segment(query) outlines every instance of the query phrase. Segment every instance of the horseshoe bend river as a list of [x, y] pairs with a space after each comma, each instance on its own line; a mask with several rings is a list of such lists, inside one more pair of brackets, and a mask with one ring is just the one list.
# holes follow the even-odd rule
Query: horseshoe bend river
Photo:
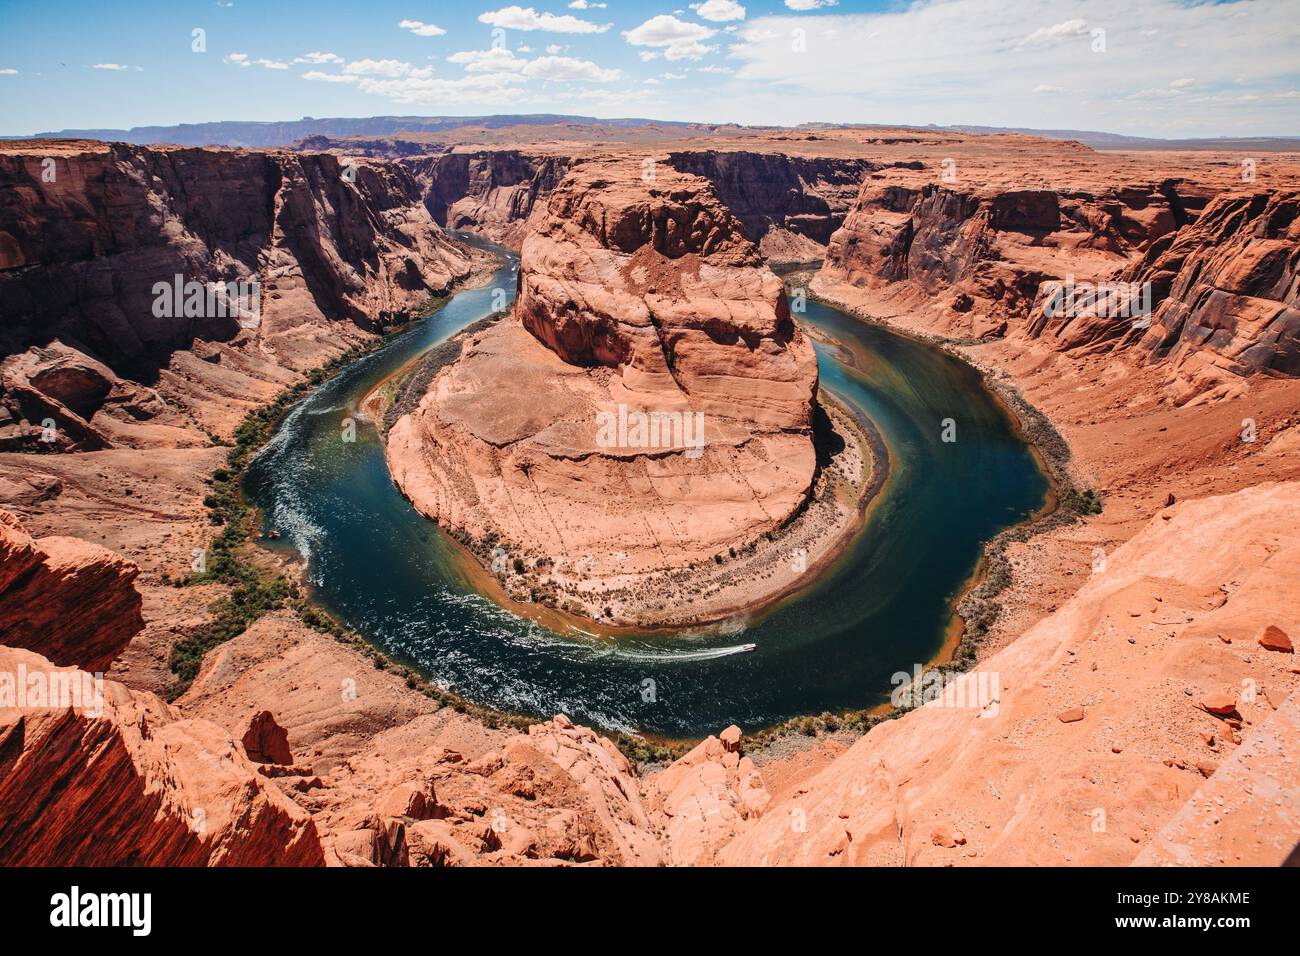
[[[815, 335], [821, 382], [847, 409], [873, 423], [889, 449], [889, 475], [858, 534], [838, 559], [803, 590], [764, 612], [694, 632], [604, 637], [554, 633], [473, 590], [456, 545], [406, 501], [390, 480], [380, 439], [373, 427], [359, 421], [354, 442], [340, 441], [343, 425], [371, 387], [415, 357], [492, 312], [503, 289], [513, 296], [518, 259], [511, 254], [486, 287], [459, 292], [430, 318], [418, 320], [317, 388], [292, 409], [247, 470], [244, 492], [263, 512], [264, 525], [303, 557], [314, 598], [377, 646], [475, 703], [542, 718], [559, 713], [604, 728], [680, 739], [715, 733], [734, 721], [749, 732], [797, 715], [873, 707], [889, 700], [892, 675], [932, 660], [943, 648], [955, 601], [976, 568], [985, 542], [1001, 530], [1028, 518], [1045, 502], [1049, 483], [1005, 410], [971, 367], [941, 351], [810, 300], [798, 320]], [[956, 442], [942, 442], [944, 418], [955, 420]]]

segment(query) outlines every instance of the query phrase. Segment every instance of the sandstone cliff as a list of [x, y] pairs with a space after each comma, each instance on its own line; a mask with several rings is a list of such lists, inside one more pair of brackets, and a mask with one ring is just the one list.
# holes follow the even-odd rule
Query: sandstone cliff
[[[468, 254], [430, 219], [417, 184], [401, 166], [361, 161], [351, 167], [328, 155], [146, 147], [80, 142], [21, 142], [7, 144], [0, 159], [0, 355], [16, 356], [4, 368], [4, 393], [0, 400], [0, 443], [10, 447], [104, 447], [113, 442], [107, 431], [126, 431], [167, 411], [148, 387], [165, 381], [179, 350], [201, 351], [198, 343], [230, 343], [254, 352], [279, 352], [277, 366], [319, 365], [320, 339], [332, 339], [328, 326], [342, 320], [371, 331], [416, 308], [469, 272]], [[255, 291], [226, 307], [160, 308], [156, 283], [174, 284], [178, 275], [182, 284], [246, 283]], [[185, 395], [165, 396], [184, 406]], [[105, 423], [91, 421], [102, 410]]]
[[841, 226], [867, 173], [879, 167], [867, 159], [788, 156], [781, 153], [707, 151], [671, 152], [666, 162], [679, 171], [702, 176], [712, 183], [720, 199], [743, 224], [747, 234], [771, 260], [819, 261], [832, 234]]
[[1300, 375], [1300, 215], [1300, 192], [1291, 189], [1227, 194], [1217, 197], [1195, 223], [1153, 244], [1140, 261], [1127, 268], [1123, 281], [1151, 284], [1155, 308], [1150, 328], [1141, 334], [1137, 346], [1150, 362], [1167, 362], [1175, 370], [1175, 399], [1183, 402], [1194, 396], [1219, 397], [1239, 388], [1241, 377], [1260, 372], [1292, 376]]
[[73, 669], [60, 669], [38, 654], [0, 646], [0, 865], [148, 866], [241, 865], [253, 866], [320, 865], [325, 860], [313, 820], [256, 772], [255, 768], [226, 731], [207, 721], [187, 719], [152, 694], [134, 692], [114, 682], [102, 683], [102, 699], [78, 698], [73, 706], [48, 697], [16, 699], [13, 678], [21, 674], [27, 684], [70, 682], [80, 687], [88, 676]]
[[1229, 496], [1178, 503], [1108, 558], [1106, 565], [1064, 606], [944, 691], [943, 697], [873, 730], [827, 768], [772, 805], [721, 853], [722, 863], [810, 865], [944, 865], [951, 864], [1122, 865], [1131, 863], [1204, 784], [1211, 787], [1240, 744], [1263, 732], [1263, 752], [1282, 748], [1279, 761], [1269, 757], [1276, 804], [1266, 808], [1248, 791], [1229, 787], [1213, 810], [1223, 825], [1196, 830], [1197, 852], [1209, 863], [1278, 866], [1292, 849], [1298, 812], [1296, 741], [1269, 718], [1300, 690], [1294, 654], [1263, 646], [1262, 636], [1271, 625], [1294, 633], [1300, 551], [1300, 483], [1255, 487]]
[[822, 275], [872, 290], [893, 286], [919, 304], [933, 296], [941, 312], [934, 330], [959, 335], [1001, 334], [1026, 323], [1042, 282], [1064, 281], [1069, 274], [1086, 281], [1113, 274], [1140, 252], [1187, 221], [1189, 208], [1205, 203], [1198, 191], [1185, 195], [1174, 180], [1088, 190], [1021, 189], [925, 182], [882, 182], [868, 178], [840, 229], [830, 239]]
[[450, 229], [471, 229], [479, 232], [496, 242], [517, 249], [527, 233], [529, 219], [559, 183], [567, 170], [568, 160], [558, 156], [525, 153], [517, 150], [479, 150], [406, 160], [405, 164], [424, 190], [424, 201], [434, 221]]
[[[388, 454], [393, 478], [423, 513], [530, 568], [539, 568], [568, 598], [627, 620], [653, 610], [621, 611], [643, 576], [703, 565], [786, 524], [804, 504], [817, 471], [812, 436], [817, 374], [814, 350], [789, 315], [783, 287], [706, 181], [661, 167], [648, 181], [635, 160], [581, 162], [566, 176], [523, 246], [515, 315], [467, 341], [458, 362], [438, 373], [416, 411], [399, 419], [389, 433]], [[661, 416], [663, 434], [635, 433], [621, 424], [629, 416]]]
[[8, 511], [0, 511], [0, 644], [34, 650], [60, 666], [76, 666], [91, 672], [105, 671], [144, 624], [141, 614], [141, 596], [133, 585], [139, 570], [133, 563], [104, 548], [76, 538], [55, 536], [34, 540]]

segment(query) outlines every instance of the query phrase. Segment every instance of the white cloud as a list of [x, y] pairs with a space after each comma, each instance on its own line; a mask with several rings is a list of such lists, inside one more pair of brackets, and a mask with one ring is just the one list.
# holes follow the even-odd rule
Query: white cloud
[[15, 69], [11, 68], [0, 68], [0, 75], [16, 75], [19, 71]]
[[691, 8], [703, 19], [715, 22], [721, 22], [744, 19], [746, 15], [746, 8], [734, 0], [706, 0], [706, 2], [695, 4], [691, 4]]
[[682, 80], [687, 78], [686, 73], [681, 73], [665, 72], [660, 74], [660, 78], [666, 80]]
[[287, 70], [290, 65], [286, 62], [263, 58], [259, 58], [254, 62], [268, 69], [281, 70]]
[[467, 72], [485, 72], [489, 73], [522, 71], [529, 61], [516, 57], [513, 52], [505, 48], [495, 48], [490, 50], [456, 52], [447, 57], [448, 62], [463, 66]]
[[446, 30], [432, 24], [425, 23], [419, 20], [403, 19], [399, 24], [400, 29], [407, 30], [418, 36], [427, 37], [441, 36], [446, 34]]
[[707, 54], [714, 52], [719, 48], [715, 45], [708, 45], [692, 42], [683, 43], [670, 45], [664, 52], [665, 58], [670, 61], [676, 61], [685, 59], [696, 60], [703, 58]]
[[[1247, 135], [1293, 133], [1300, 129], [1300, 104], [1280, 94], [1297, 87], [1295, 50], [1300, 47], [1300, 20], [1294, 16], [1294, 0], [1189, 3], [1184, 0], [1055, 0], [1045, 20], [1041, 0], [912, 0], [877, 13], [795, 13], [752, 17], [728, 52], [737, 69], [738, 92], [727, 100], [727, 118], [746, 123], [797, 123], [820, 119], [849, 122], [1090, 129], [1156, 136]], [[1106, 30], [1105, 51], [1094, 52], [1089, 37], [1094, 27]], [[793, 29], [805, 30], [806, 43], [802, 52], [791, 43]], [[1034, 94], [1038, 87], [1060, 87], [1068, 96]], [[1227, 93], [1259, 96], [1255, 101], [1228, 100]], [[1171, 86], [1171, 79], [1192, 77], [1193, 86]]]
[[1192, 78], [1181, 78], [1175, 80], [1170, 83], [1170, 87], [1177, 89], [1184, 89], [1192, 86], [1196, 84], [1196, 80]]
[[296, 64], [303, 63], [308, 63], [320, 65], [330, 63], [344, 63], [343, 58], [331, 52], [326, 52], [314, 51], [295, 58], [291, 62]]
[[538, 14], [533, 7], [508, 6], [499, 10], [486, 12], [477, 17], [480, 22], [496, 27], [526, 31], [538, 30], [550, 32], [584, 34], [605, 32], [610, 27], [567, 15], [557, 15], [549, 13]]
[[624, 31], [624, 36], [629, 43], [635, 46], [647, 46], [661, 49], [665, 58], [671, 61], [686, 59], [698, 59], [718, 48], [701, 42], [717, 33], [715, 29], [699, 24], [682, 21], [671, 15], [662, 14], [651, 18], [632, 30]]
[[734, 71], [728, 67], [712, 64], [693, 68], [696, 72], [710, 74], [730, 74]]
[[592, 9], [603, 9], [607, 7], [607, 4], [603, 2], [588, 2], [588, 0], [573, 0], [568, 4], [568, 8], [581, 10]]
[[430, 68], [414, 68], [412, 64], [394, 59], [362, 59], [348, 62], [343, 69], [344, 74], [359, 75], [377, 75], [395, 78], [412, 74], [428, 73], [432, 72]]
[[547, 80], [599, 82], [604, 83], [618, 80], [622, 73], [617, 69], [605, 69], [589, 61], [565, 57], [546, 56], [529, 62], [523, 71], [525, 76]]
[[413, 105], [507, 104], [520, 102], [519, 84], [526, 82], [520, 75], [512, 73], [471, 74], [457, 79], [425, 78], [406, 77], [393, 79], [362, 78], [358, 86], [362, 91], [383, 96], [400, 104]]
[[1040, 28], [1034, 31], [1023, 41], [1028, 44], [1048, 42], [1065, 38], [1083, 35], [1087, 33], [1087, 22], [1079, 17], [1047, 27]]
[[[119, 71], [129, 70], [130, 66], [116, 63], [97, 63], [91, 67], [96, 70]], [[236, 57], [236, 53], [231, 55]], [[244, 56], [241, 54], [237, 54], [239, 56]]]
[[556, 44], [549, 44], [546, 48], [546, 52], [551, 55], [557, 55], [565, 51], [567, 47]]
[[646, 51], [641, 51], [637, 54], [642, 62], [649, 62], [658, 58], [662, 55], [658, 51], [648, 50]]
[[302, 74], [302, 78], [306, 80], [336, 83], [357, 83], [359, 78], [354, 75], [349, 75], [329, 74], [319, 71], [308, 71]]
[[800, 11], [807, 11], [820, 8], [836, 6], [839, 0], [785, 0], [785, 6], [791, 10]]

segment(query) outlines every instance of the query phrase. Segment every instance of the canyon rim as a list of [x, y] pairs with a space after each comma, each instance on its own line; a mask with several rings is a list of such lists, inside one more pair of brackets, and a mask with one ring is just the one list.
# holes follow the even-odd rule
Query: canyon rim
[[[15, 90], [0, 142], [0, 865], [198, 873], [227, 868], [774, 868], [1107, 868], [1213, 868], [1225, 892], [1299, 860], [1300, 827], [1300, 148], [1294, 17], [1274, 1], [1047, 4], [708, 1], [675, 12], [648, 4], [406, 10], [382, 0], [351, 28], [324, 21], [299, 41], [285, 12], [216, 3], [199, 26], [132, 9], [123, 21], [187, 51], [179, 68], [89, 10], [71, 36], [31, 9], [13, 17], [30, 50], [0, 50], [0, 87]], [[1231, 895], [1199, 905], [1164, 897], [1158, 918], [1246, 921], [1261, 910]], [[1098, 925], [1146, 915], [1111, 884], [1079, 906]]]

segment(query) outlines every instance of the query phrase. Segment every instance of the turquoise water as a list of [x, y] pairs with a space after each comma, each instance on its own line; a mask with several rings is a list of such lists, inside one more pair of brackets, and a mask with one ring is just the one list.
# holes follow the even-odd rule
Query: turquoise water
[[[1004, 412], [982, 386], [976, 371], [941, 352], [810, 301], [800, 321], [825, 331], [839, 346], [816, 345], [823, 386], [850, 409], [874, 422], [890, 448], [892, 472], [866, 526], [842, 559], [801, 593], [754, 621], [739, 619], [705, 632], [610, 639], [555, 634], [478, 595], [458, 572], [451, 543], [401, 496], [390, 480], [377, 433], [360, 423], [353, 443], [340, 440], [344, 420], [376, 381], [512, 298], [518, 261], [512, 257], [486, 288], [461, 292], [435, 315], [392, 338], [383, 348], [355, 362], [296, 405], [248, 470], [245, 489], [285, 544], [303, 554], [317, 599], [376, 645], [476, 703], [543, 717], [559, 712], [602, 727], [684, 738], [714, 732], [735, 721], [748, 731], [795, 715], [869, 707], [888, 699], [893, 674], [930, 660], [942, 645], [954, 598], [976, 565], [985, 540], [1033, 513], [1044, 501], [1048, 484]], [[945, 418], [955, 423], [956, 442], [942, 442]], [[735, 651], [749, 642], [758, 646], [751, 654]]]

